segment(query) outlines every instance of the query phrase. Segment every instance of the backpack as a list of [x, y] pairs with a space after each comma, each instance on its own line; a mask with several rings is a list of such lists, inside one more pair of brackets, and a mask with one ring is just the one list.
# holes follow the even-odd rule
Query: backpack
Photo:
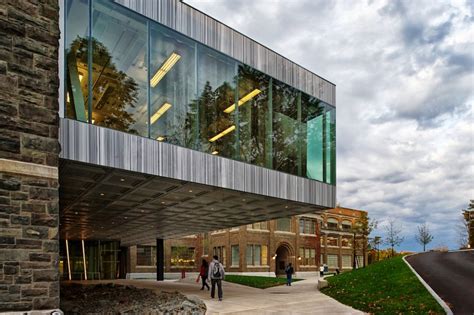
[[219, 262], [215, 262], [213, 266], [212, 274], [212, 278], [216, 279], [220, 279], [221, 277], [221, 269], [220, 264]]

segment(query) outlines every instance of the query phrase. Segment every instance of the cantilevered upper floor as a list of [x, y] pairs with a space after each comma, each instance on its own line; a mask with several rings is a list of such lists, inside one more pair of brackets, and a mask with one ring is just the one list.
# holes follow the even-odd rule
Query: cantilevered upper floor
[[[319, 209], [334, 207], [336, 170], [335, 143], [335, 86], [291, 61], [184, 3], [174, 0], [151, 1], [66, 0], [62, 9], [63, 24], [62, 53], [63, 57], [62, 104], [60, 132], [61, 156], [63, 160], [134, 172], [274, 198], [315, 206]], [[74, 181], [67, 181], [74, 190]], [[297, 214], [288, 209], [288, 215]]]

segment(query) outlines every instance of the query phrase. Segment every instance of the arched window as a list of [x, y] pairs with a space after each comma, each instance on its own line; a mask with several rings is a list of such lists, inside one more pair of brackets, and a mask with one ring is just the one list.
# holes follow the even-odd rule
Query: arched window
[[346, 231], [350, 231], [352, 228], [352, 222], [348, 220], [344, 220], [343, 222], [342, 220], [342, 229]]
[[328, 218], [327, 221], [327, 227], [330, 229], [338, 229], [339, 225], [338, 227], [338, 220], [334, 218]]

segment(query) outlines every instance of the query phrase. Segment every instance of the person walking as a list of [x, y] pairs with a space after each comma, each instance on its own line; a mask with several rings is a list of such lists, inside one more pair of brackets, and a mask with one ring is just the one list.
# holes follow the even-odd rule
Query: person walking
[[285, 271], [287, 278], [287, 286], [291, 286], [292, 278], [293, 273], [294, 275], [294, 268], [293, 268], [291, 263], [289, 263], [285, 270]]
[[201, 290], [204, 290], [204, 287], [207, 287], [208, 292], [210, 288], [207, 282], [209, 266], [208, 262], [204, 259], [203, 258], [202, 263], [200, 269], [200, 274], [199, 274], [201, 278], [202, 284]]
[[217, 284], [218, 291], [218, 295], [219, 301], [222, 301], [223, 295], [222, 285], [222, 281], [225, 277], [225, 271], [222, 265], [218, 260], [218, 256], [214, 254], [212, 262], [210, 263], [209, 268], [208, 274], [210, 279], [211, 279], [211, 298], [215, 298], [215, 287]]

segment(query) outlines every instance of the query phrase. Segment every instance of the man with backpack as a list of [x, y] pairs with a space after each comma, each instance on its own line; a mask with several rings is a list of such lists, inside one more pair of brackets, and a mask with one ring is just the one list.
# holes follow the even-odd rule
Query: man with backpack
[[219, 301], [222, 301], [223, 294], [222, 287], [222, 280], [224, 279], [225, 273], [224, 269], [222, 265], [218, 260], [218, 256], [214, 255], [212, 261], [209, 266], [209, 277], [211, 280], [211, 298], [215, 298], [215, 287], [217, 283], [218, 291], [218, 295]]

